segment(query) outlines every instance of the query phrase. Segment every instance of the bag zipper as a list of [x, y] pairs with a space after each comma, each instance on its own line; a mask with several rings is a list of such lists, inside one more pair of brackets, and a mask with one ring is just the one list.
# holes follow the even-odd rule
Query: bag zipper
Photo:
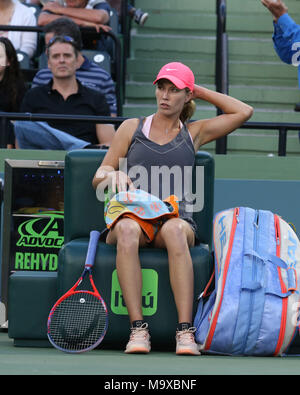
[[221, 307], [226, 281], [227, 274], [229, 266], [232, 249], [236, 228], [239, 221], [239, 207], [238, 207], [234, 209], [234, 212], [232, 226], [230, 236], [228, 249], [224, 266], [224, 273], [223, 277], [222, 286], [221, 296], [217, 310], [215, 314], [209, 330], [205, 344], [205, 350], [209, 350], [209, 349], [211, 345], [215, 330], [217, 323], [218, 318]]
[[[282, 311], [280, 329], [278, 339], [278, 341], [275, 349], [274, 356], [276, 356], [279, 352], [282, 346], [284, 338], [286, 327], [287, 310], [288, 304], [288, 298], [283, 298], [282, 303]], [[279, 218], [275, 213], [274, 216], [275, 231], [276, 243], [276, 256], [280, 258], [281, 250], [281, 236]], [[280, 267], [277, 268], [277, 269], [281, 286], [281, 289], [282, 293], [286, 293], [287, 289], [285, 284], [282, 278]]]
[[[250, 298], [248, 314], [247, 327], [245, 333], [244, 341], [242, 347], [242, 354], [244, 354], [247, 345], [247, 341], [250, 328], [252, 319], [253, 305], [255, 296], [254, 292], [250, 292]], [[254, 228], [253, 237], [253, 249], [256, 253], [257, 252], [258, 242], [259, 236], [258, 238], [259, 226], [259, 210], [255, 210], [255, 215], [253, 224]], [[257, 273], [257, 269], [256, 262], [257, 258], [253, 255], [252, 262], [252, 281], [254, 282], [256, 281]]]

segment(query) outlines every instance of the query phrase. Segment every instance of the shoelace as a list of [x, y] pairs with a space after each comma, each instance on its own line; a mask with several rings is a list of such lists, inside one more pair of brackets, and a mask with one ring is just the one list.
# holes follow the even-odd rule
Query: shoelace
[[181, 343], [186, 344], [192, 342], [190, 341], [194, 342], [195, 341], [193, 333], [194, 334], [196, 330], [196, 328], [195, 327], [191, 327], [189, 328], [181, 331], [177, 331], [176, 334], [176, 336]]
[[131, 331], [130, 340], [133, 340], [133, 338], [143, 338], [147, 336], [148, 334], [148, 323], [144, 323], [139, 327], [137, 327], [131, 328]]

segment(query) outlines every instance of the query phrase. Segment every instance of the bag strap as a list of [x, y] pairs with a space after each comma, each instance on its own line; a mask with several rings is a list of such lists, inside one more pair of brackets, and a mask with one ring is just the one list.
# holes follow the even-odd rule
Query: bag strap
[[[256, 258], [265, 264], [269, 262], [286, 271], [287, 275], [287, 280], [288, 284], [286, 293], [278, 292], [274, 290], [267, 289], [265, 292], [267, 294], [272, 294], [283, 298], [287, 297], [293, 293], [297, 290], [297, 274], [295, 269], [287, 265], [287, 263], [277, 256], [271, 254], [267, 254], [266, 257], [263, 257], [253, 250], [247, 250], [244, 255], [251, 256]], [[242, 289], [254, 291], [260, 289], [264, 285], [259, 282], [254, 282], [248, 281], [243, 285]]]
[[213, 292], [208, 292], [208, 288], [209, 289], [212, 282], [215, 276], [215, 267], [213, 271], [213, 272], [205, 288], [201, 294], [199, 295], [198, 300], [202, 299], [210, 295]]

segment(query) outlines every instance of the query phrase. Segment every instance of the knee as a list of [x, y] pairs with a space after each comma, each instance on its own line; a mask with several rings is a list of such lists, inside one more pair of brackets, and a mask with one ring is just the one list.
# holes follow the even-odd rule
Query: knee
[[23, 129], [23, 121], [15, 121], [14, 124], [15, 134], [21, 133]]
[[16, 137], [23, 138], [27, 136], [29, 135], [27, 134], [33, 133], [32, 128], [33, 130], [33, 123], [28, 121], [15, 121], [14, 125], [14, 129]]
[[117, 249], [128, 250], [137, 249], [139, 245], [139, 241], [141, 233], [141, 229], [138, 223], [130, 219], [123, 219], [116, 223], [115, 228], [116, 233], [117, 237]]
[[15, 137], [17, 141], [20, 148], [23, 148], [24, 132], [24, 121], [15, 121], [14, 126], [14, 131]]
[[186, 234], [185, 230], [184, 225], [181, 220], [173, 219], [175, 220], [170, 220], [166, 222], [163, 226], [161, 230], [161, 235], [164, 240], [166, 244], [171, 243], [181, 249], [185, 244], [186, 246]]
[[29, 128], [32, 124], [32, 122], [28, 121], [15, 121], [14, 123], [15, 129], [22, 130]]

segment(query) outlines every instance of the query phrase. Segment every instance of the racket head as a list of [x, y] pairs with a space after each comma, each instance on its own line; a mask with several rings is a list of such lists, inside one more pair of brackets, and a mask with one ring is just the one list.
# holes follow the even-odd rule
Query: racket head
[[49, 341], [55, 348], [68, 353], [80, 353], [92, 350], [100, 344], [106, 333], [108, 325], [108, 316], [106, 304], [98, 293], [82, 290], [69, 292], [58, 300], [51, 310], [48, 318], [47, 327], [47, 333]]

